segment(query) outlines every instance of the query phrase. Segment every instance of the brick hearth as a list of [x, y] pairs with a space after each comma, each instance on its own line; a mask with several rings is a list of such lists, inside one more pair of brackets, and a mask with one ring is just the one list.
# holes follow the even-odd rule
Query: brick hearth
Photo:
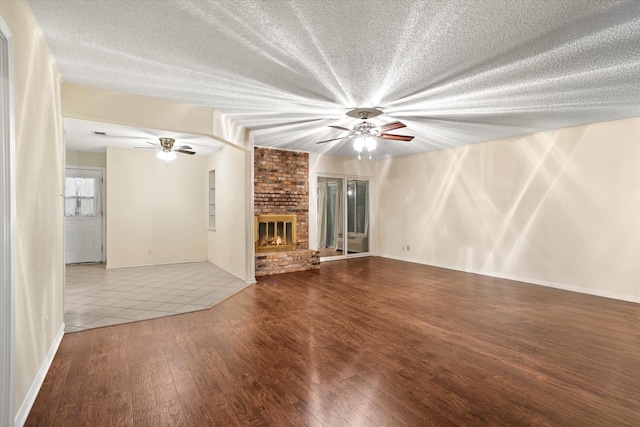
[[256, 276], [285, 273], [288, 272], [301, 271], [314, 269], [318, 269], [320, 265], [319, 252], [307, 249], [300, 249], [295, 251], [275, 252], [256, 254]]

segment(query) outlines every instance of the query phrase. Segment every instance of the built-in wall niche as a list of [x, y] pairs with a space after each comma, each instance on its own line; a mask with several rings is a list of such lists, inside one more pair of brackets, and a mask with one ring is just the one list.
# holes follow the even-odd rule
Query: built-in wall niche
[[209, 205], [209, 229], [215, 229], [216, 225], [216, 215], [215, 192], [216, 187], [215, 174], [215, 170], [211, 170], [209, 173], [209, 195], [208, 199]]

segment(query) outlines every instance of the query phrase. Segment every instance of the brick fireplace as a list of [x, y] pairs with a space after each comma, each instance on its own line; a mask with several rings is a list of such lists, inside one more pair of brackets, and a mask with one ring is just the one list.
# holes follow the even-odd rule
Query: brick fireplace
[[[255, 268], [256, 276], [314, 269], [320, 268], [318, 251], [309, 249], [309, 186], [308, 182], [309, 164], [308, 153], [259, 148], [255, 148], [254, 157], [254, 206], [256, 218], [256, 229], [254, 239], [256, 245]], [[295, 233], [291, 240], [295, 243], [284, 248], [275, 241], [279, 233], [286, 234], [278, 237], [286, 239], [287, 230]], [[291, 220], [284, 220], [282, 216], [295, 216], [295, 230], [287, 225]], [[260, 217], [267, 218], [263, 230], [265, 234], [261, 238], [259, 221]], [[269, 230], [273, 230], [273, 236], [269, 236]]]

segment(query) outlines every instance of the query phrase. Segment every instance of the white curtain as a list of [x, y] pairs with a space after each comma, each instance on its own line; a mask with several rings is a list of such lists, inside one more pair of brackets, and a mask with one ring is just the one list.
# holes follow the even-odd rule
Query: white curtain
[[[335, 210], [334, 223], [334, 249], [339, 250], [343, 250], [346, 243], [346, 236], [344, 232], [344, 214], [343, 193], [342, 182], [338, 180], [336, 188]], [[339, 234], [342, 234], [342, 238], [340, 238]]]
[[96, 216], [96, 211], [97, 198], [96, 189], [96, 178], [65, 177], [65, 216], [69, 217], [80, 216]]
[[75, 178], [65, 177], [65, 216], [75, 216], [76, 207], [77, 203], [77, 187]]
[[80, 216], [95, 216], [95, 206], [96, 202], [95, 185], [95, 178], [80, 178], [78, 187], [78, 197], [80, 197]]
[[317, 190], [317, 204], [318, 212], [317, 216], [318, 222], [318, 248], [327, 248], [327, 183], [318, 183]]

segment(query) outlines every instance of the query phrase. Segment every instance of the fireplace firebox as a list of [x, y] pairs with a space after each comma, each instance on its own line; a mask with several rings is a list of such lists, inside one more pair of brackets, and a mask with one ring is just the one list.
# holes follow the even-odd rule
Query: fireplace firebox
[[275, 215], [269, 214], [267, 215], [256, 215], [254, 231], [255, 251], [260, 252], [292, 251], [296, 249], [297, 245], [296, 240], [297, 233], [296, 224], [296, 215]]

